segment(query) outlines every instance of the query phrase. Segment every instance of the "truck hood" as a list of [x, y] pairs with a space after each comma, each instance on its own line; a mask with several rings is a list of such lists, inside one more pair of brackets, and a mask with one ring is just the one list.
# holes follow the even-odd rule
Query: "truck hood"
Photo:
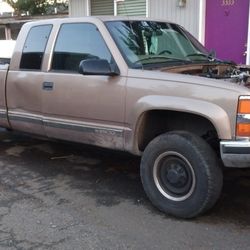
[[199, 85], [203, 85], [223, 89], [230, 90], [241, 93], [250, 94], [249, 87], [250, 89], [250, 68], [246, 66], [238, 66], [231, 64], [223, 64], [219, 65], [217, 64], [213, 65], [209, 64], [193, 64], [191, 65], [186, 65], [169, 67], [158, 69], [151, 70], [133, 69], [128, 69], [128, 76], [131, 77], [145, 79], [165, 81], [172, 82], [179, 82], [188, 84]]

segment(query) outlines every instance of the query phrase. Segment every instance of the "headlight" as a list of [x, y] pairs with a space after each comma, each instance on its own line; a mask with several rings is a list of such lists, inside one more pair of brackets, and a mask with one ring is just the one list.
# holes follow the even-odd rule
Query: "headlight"
[[250, 96], [241, 96], [239, 97], [237, 114], [236, 135], [238, 137], [250, 137]]

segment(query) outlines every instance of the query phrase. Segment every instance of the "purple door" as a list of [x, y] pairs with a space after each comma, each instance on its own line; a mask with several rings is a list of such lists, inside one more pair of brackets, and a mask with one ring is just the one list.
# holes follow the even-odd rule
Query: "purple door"
[[246, 50], [248, 27], [249, 3], [249, 0], [206, 0], [206, 15], [205, 38], [205, 45], [209, 50], [214, 49], [218, 58], [232, 60], [238, 63], [246, 63], [246, 55], [243, 54]]

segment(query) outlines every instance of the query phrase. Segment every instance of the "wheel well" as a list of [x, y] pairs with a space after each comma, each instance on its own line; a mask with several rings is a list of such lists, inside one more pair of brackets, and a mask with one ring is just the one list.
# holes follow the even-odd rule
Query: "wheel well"
[[171, 131], [178, 130], [182, 130], [186, 131], [191, 132], [201, 137], [207, 141], [211, 146], [217, 150], [219, 146], [219, 141], [217, 133], [215, 128], [211, 122], [207, 119], [201, 116], [194, 114], [183, 112], [174, 111], [156, 110], [152, 110], [144, 113], [141, 117], [139, 124], [137, 128], [138, 142], [138, 147], [140, 151], [144, 151], [144, 150], [150, 141], [159, 135]]

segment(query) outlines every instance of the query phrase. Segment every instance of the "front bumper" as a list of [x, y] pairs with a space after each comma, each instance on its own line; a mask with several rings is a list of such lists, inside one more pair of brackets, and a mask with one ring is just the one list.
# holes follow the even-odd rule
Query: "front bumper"
[[221, 158], [225, 166], [228, 167], [245, 168], [250, 167], [250, 141], [221, 141], [220, 144], [220, 148]]

